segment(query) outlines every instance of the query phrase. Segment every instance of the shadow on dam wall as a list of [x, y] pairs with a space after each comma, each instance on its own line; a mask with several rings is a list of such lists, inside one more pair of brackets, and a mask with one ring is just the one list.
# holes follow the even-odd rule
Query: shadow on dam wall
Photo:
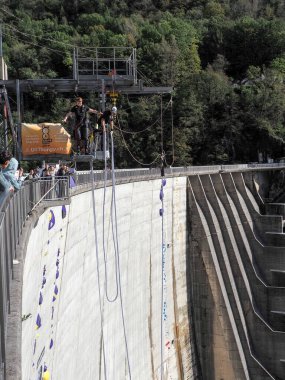
[[188, 260], [189, 301], [190, 305], [189, 320], [193, 327], [194, 345], [200, 379], [284, 379], [285, 329], [284, 311], [285, 307], [284, 269], [285, 259], [282, 207], [278, 215], [259, 214], [261, 202], [263, 211], [270, 208], [265, 206], [266, 194], [259, 191], [262, 187], [269, 188], [269, 184], [263, 183], [271, 176], [252, 173], [245, 175], [237, 172], [192, 176], [188, 178], [188, 212], [190, 256]]

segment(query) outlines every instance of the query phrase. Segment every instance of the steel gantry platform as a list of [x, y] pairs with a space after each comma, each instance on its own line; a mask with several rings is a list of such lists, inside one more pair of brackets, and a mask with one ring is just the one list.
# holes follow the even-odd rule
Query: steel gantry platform
[[106, 97], [110, 97], [115, 106], [117, 97], [124, 94], [144, 95], [159, 94], [169, 94], [173, 91], [172, 87], [165, 87], [145, 86], [142, 80], [138, 79], [136, 49], [128, 47], [95, 47], [93, 48], [75, 48], [73, 51], [73, 74], [72, 78], [43, 79], [8, 79], [6, 76], [0, 80], [0, 88], [7, 92], [16, 94], [17, 104], [17, 126], [21, 125], [22, 121], [23, 107], [23, 94], [32, 92], [55, 93], [76, 93], [97, 92], [100, 96], [100, 105], [101, 111], [105, 111]]
[[[142, 80], [138, 79], [137, 68], [136, 49], [123, 47], [97, 47], [88, 49], [80, 48], [75, 48], [73, 54], [73, 78], [43, 79], [24, 79], [0, 80], [0, 85], [6, 87], [7, 91], [17, 92], [17, 94], [35, 91], [44, 92], [56, 92], [61, 93], [94, 91], [105, 94], [115, 89], [119, 94], [136, 94], [140, 95], [157, 94], [167, 94], [172, 92], [172, 87], [165, 87], [145, 86]], [[88, 56], [85, 55], [87, 50]]]

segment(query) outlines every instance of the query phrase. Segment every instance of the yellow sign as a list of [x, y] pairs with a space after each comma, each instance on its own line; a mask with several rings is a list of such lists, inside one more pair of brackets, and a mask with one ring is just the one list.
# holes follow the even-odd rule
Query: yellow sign
[[31, 158], [35, 159], [35, 156], [52, 156], [52, 157], [69, 155], [71, 152], [71, 139], [70, 135], [64, 128], [60, 123], [40, 123], [38, 124], [22, 123], [22, 127], [21, 131], [22, 135], [22, 151], [23, 159]]
[[109, 91], [111, 92], [107, 92], [107, 95], [113, 98], [113, 97], [116, 98], [120, 95], [119, 94], [118, 92], [111, 91], [113, 92]]

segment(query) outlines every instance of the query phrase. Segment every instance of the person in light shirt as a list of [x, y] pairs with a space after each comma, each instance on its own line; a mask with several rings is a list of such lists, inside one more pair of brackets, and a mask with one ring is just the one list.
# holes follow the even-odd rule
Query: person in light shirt
[[4, 151], [0, 153], [0, 203], [1, 203], [8, 193], [14, 192], [15, 190], [19, 190], [21, 186], [21, 184], [16, 178], [15, 174], [17, 170], [18, 166], [18, 162], [9, 152], [5, 151]]

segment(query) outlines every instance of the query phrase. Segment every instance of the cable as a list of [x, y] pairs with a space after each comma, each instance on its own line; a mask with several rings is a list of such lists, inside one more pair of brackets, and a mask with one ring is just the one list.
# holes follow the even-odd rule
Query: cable
[[171, 106], [171, 131], [172, 147], [172, 162], [170, 166], [174, 166], [173, 165], [175, 161], [175, 157], [174, 144], [174, 128], [173, 111], [173, 102], [172, 93], [171, 96], [171, 100], [170, 98]]
[[[106, 298], [108, 302], [115, 302], [118, 296], [118, 278], [116, 260], [117, 252], [115, 244], [114, 243], [115, 253], [115, 272], [116, 290], [115, 295], [113, 298], [109, 297], [108, 292], [108, 279], [107, 262], [107, 258], [105, 244], [105, 214], [106, 194], [107, 172], [107, 168], [106, 147], [106, 130], [104, 127], [103, 132], [103, 142], [104, 164], [104, 182], [103, 203], [103, 225], [102, 229], [103, 229], [102, 233], [103, 245], [104, 265], [105, 273], [105, 292]], [[113, 186], [112, 188], [112, 205], [113, 203]], [[111, 220], [112, 218], [112, 206], [111, 208]], [[112, 222], [112, 233], [113, 231], [113, 220]], [[113, 242], [114, 240], [114, 234], [113, 236]]]
[[[133, 109], [135, 106], [136, 105], [132, 105], [129, 103], [133, 100], [130, 100], [130, 95], [132, 94], [127, 93], [123, 95], [127, 96], [126, 97], [128, 101], [129, 108], [125, 108], [125, 110]], [[146, 100], [146, 103], [153, 104], [153, 101], [152, 101], [153, 97], [155, 97], [157, 95], [153, 95], [155, 96], [146, 98], [147, 102]], [[136, 99], [137, 99], [137, 95], [135, 94], [131, 95]]]
[[[34, 34], [27, 34], [23, 32], [20, 31], [13, 26], [2, 21], [2, 26], [3, 24], [6, 26], [14, 29], [19, 33], [24, 35], [28, 37], [34, 37], [39, 40], [39, 36]], [[60, 41], [59, 41], [55, 39], [44, 37], [42, 35], [41, 39], [52, 42], [61, 43], [62, 43], [66, 46], [75, 47], [73, 46], [75, 45]], [[24, 19], [20, 18], [13, 14], [9, 12], [4, 8], [2, 6], [1, 10], [13, 17], [20, 21], [24, 21]], [[34, 19], [33, 21], [35, 21]]]
[[137, 68], [137, 73], [140, 74], [140, 75], [145, 81], [147, 83], [152, 86], [153, 86], [153, 82], [139, 70]]
[[[130, 134], [134, 135], [145, 132], [146, 131], [150, 129], [161, 120], [161, 114], [151, 125], [140, 131], [129, 131], [123, 130], [117, 127], [116, 128], [116, 129], [120, 129], [120, 131], [126, 134]], [[168, 108], [170, 104], [171, 106], [171, 99], [163, 111], [164, 114]], [[131, 110], [134, 107], [130, 107]]]
[[[154, 124], [158, 122], [158, 119], [150, 126], [141, 131], [133, 132], [129, 131], [125, 131], [120, 128], [120, 123], [118, 117], [118, 122], [119, 126], [114, 127], [118, 130], [119, 130], [122, 141], [124, 145], [128, 152], [135, 161], [141, 165], [146, 166], [150, 166], [154, 164], [158, 159], [160, 157], [162, 161], [162, 167], [164, 164], [164, 162], [167, 166], [164, 149], [164, 145], [163, 120], [163, 115], [166, 111], [170, 105], [172, 111], [172, 96], [167, 105], [163, 110], [163, 108], [162, 95], [161, 97], [160, 114], [161, 136], [161, 154], [156, 157], [152, 162], [147, 164], [140, 161], [133, 155], [129, 148], [123, 135], [123, 133], [134, 135], [141, 133], [151, 128]], [[172, 143], [173, 149], [174, 149], [173, 138], [173, 117], [172, 119]], [[173, 160], [172, 164], [174, 161], [174, 150], [173, 151]]]
[[163, 312], [164, 294], [163, 282], [164, 272], [164, 261], [163, 263], [164, 254], [163, 250], [164, 236], [163, 232], [164, 230], [164, 220], [163, 213], [164, 209], [163, 194], [163, 188], [161, 184], [162, 200], [161, 198], [162, 212], [161, 232], [162, 246], [162, 252], [161, 275], [161, 324], [160, 328], [161, 340], [161, 368], [161, 377], [160, 375], [161, 380], [163, 380]]
[[[134, 157], [134, 156], [129, 149], [122, 133], [120, 127], [119, 130], [121, 133], [121, 137], [126, 149], [127, 149], [128, 152], [135, 161], [141, 165], [146, 166], [150, 166], [154, 164], [154, 162], [156, 162], [160, 156], [158, 153], [157, 156], [152, 162], [147, 164], [140, 161]], [[119, 124], [119, 118], [117, 118], [118, 122]]]
[[[46, 47], [47, 46], [40, 45], [34, 42], [28, 41], [23, 40], [17, 36], [17, 39], [25, 44], [30, 45], [36, 46], [42, 48], [44, 48], [59, 55], [60, 56], [64, 57], [63, 52], [59, 50]], [[29, 37], [29, 35], [25, 33], [21, 32], [15, 28], [9, 25], [5, 24], [4, 24], [9, 30], [9, 27], [12, 31], [17, 32], [27, 37]], [[57, 42], [59, 42], [58, 40]]]
[[[126, 330], [124, 313], [123, 306], [122, 292], [121, 287], [120, 264], [119, 245], [118, 241], [117, 220], [116, 202], [115, 185], [113, 188], [113, 195], [114, 205], [115, 227], [116, 236], [117, 258], [118, 278], [119, 290], [120, 298], [121, 314], [123, 326], [124, 336], [126, 351], [128, 368], [130, 379], [131, 380], [132, 379], [131, 372], [129, 357], [128, 343], [127, 341]], [[114, 156], [114, 147], [113, 138], [113, 134], [112, 130], [110, 134], [111, 138], [111, 146], [112, 168], [112, 179], [115, 184]]]
[[105, 344], [104, 337], [103, 320], [102, 301], [100, 285], [99, 259], [98, 238], [97, 232], [96, 211], [95, 195], [94, 194], [95, 190], [94, 185], [94, 176], [93, 165], [93, 161], [91, 161], [90, 164], [91, 187], [92, 195], [93, 216], [94, 226], [95, 244], [96, 256], [97, 272], [98, 294], [99, 298], [100, 310], [100, 318], [101, 330], [103, 347], [104, 375], [105, 379], [107, 379], [106, 365]]
[[[161, 324], [160, 328], [161, 340], [160, 345], [161, 343], [161, 355], [160, 376], [161, 380], [163, 380], [163, 356], [164, 358], [163, 351], [163, 321], [166, 320], [166, 303], [164, 300], [164, 282], [166, 282], [165, 265], [165, 252], [164, 229], [164, 196], [163, 187], [165, 186], [166, 182], [165, 178], [162, 178], [161, 183], [160, 195], [161, 205], [161, 213], [160, 211], [161, 219]], [[163, 100], [161, 94], [161, 111], [160, 115], [161, 119], [160, 118], [161, 124], [161, 176], [164, 177], [164, 163], [166, 163], [165, 159], [164, 144], [163, 115], [162, 108], [163, 110]]]
[[162, 154], [164, 152], [163, 139], [164, 135], [163, 137], [163, 123], [162, 110], [163, 104], [162, 99], [162, 95], [160, 96], [161, 100], [160, 115], [161, 131], [161, 150]]
[[164, 138], [163, 121], [163, 116], [162, 109], [163, 105], [162, 98], [162, 94], [161, 96], [161, 176], [164, 177], [165, 165], [167, 165], [165, 152], [164, 149]]
[[172, 154], [172, 160], [171, 164], [168, 164], [166, 159], [166, 155], [164, 153], [164, 160], [166, 165], [169, 166], [173, 166], [173, 165], [175, 161], [174, 141], [174, 129], [173, 112], [173, 104], [172, 93], [171, 95], [170, 102], [171, 108], [170, 106], [171, 114], [171, 136]]
[[128, 131], [120, 129], [119, 127], [115, 127], [115, 129], [117, 129], [121, 131], [122, 133], [127, 134], [136, 135], [144, 132], [150, 129], [156, 124], [158, 123], [158, 120], [156, 120], [153, 124], [140, 131]]
[[167, 323], [166, 322], [167, 318], [167, 304], [165, 298], [164, 290], [166, 291], [167, 287], [166, 286], [166, 281], [165, 264], [166, 260], [165, 258], [166, 246], [165, 242], [164, 219], [164, 194], [163, 189], [166, 184], [165, 178], [162, 178], [161, 183], [160, 193], [161, 207], [160, 211], [161, 221], [161, 322], [160, 331], [161, 337], [160, 341], [161, 349], [161, 366], [160, 364], [161, 372], [161, 380], [163, 379], [163, 363], [164, 359], [163, 351], [164, 347], [163, 342], [163, 322]]

